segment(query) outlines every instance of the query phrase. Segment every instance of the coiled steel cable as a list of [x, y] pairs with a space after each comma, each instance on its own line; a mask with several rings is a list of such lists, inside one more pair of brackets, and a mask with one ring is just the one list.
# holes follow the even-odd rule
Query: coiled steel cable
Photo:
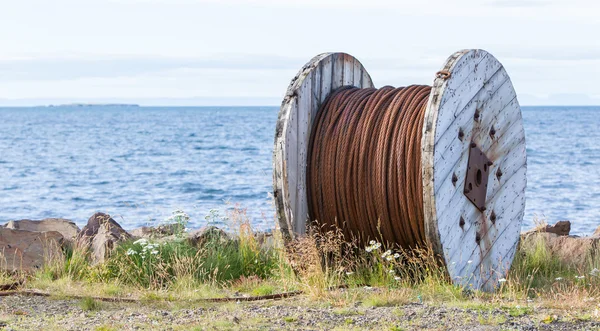
[[365, 242], [373, 239], [396, 244], [406, 248], [420, 245], [425, 241], [421, 163], [421, 138], [425, 112], [431, 86], [412, 85], [407, 87], [395, 88], [388, 86], [379, 89], [344, 86], [332, 92], [320, 107], [312, 129], [308, 148], [307, 175], [307, 187], [310, 218], [322, 225], [340, 227], [347, 237], [358, 236]]

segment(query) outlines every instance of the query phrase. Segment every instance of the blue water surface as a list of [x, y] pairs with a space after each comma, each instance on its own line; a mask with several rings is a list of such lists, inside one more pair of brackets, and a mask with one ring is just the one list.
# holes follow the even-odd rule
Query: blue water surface
[[[269, 195], [272, 185], [272, 147], [278, 107], [39, 107], [35, 108], [0, 108], [0, 222], [21, 218], [38, 219], [52, 217], [65, 217], [83, 225], [95, 211], [110, 212], [126, 229], [160, 222], [178, 208], [191, 215], [191, 227], [199, 227], [205, 224], [210, 209], [218, 209], [221, 215], [235, 203], [246, 208], [255, 228], [266, 230], [274, 227], [273, 205]], [[528, 157], [528, 178], [527, 205], [524, 228], [531, 227], [535, 216], [549, 221], [572, 220], [574, 233], [591, 233], [600, 223], [600, 107], [523, 107]]]

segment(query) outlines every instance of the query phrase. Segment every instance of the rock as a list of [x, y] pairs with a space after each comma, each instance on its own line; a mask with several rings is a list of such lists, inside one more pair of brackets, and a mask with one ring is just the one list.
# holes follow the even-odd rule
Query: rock
[[137, 238], [156, 239], [175, 235], [178, 232], [183, 232], [182, 224], [163, 224], [156, 227], [149, 227], [145, 226], [128, 231], [133, 237]]
[[590, 262], [598, 258], [600, 252], [598, 248], [598, 242], [600, 238], [594, 237], [560, 236], [554, 233], [542, 232], [536, 232], [522, 235], [521, 240], [521, 250], [528, 251], [535, 249], [535, 245], [544, 244], [549, 252], [560, 259], [563, 263], [581, 267], [588, 266]]
[[101, 213], [95, 213], [88, 221], [87, 225], [83, 228], [77, 237], [77, 246], [82, 249], [89, 250], [91, 255], [92, 263], [95, 264], [104, 262], [118, 243], [132, 238], [132, 236], [124, 230], [122, 228], [118, 223], [107, 214]]
[[64, 239], [63, 235], [57, 231], [35, 232], [31, 231], [10, 229], [3, 227], [0, 230], [0, 269], [11, 272], [20, 271], [30, 272], [41, 268], [48, 261], [55, 258], [62, 257], [62, 251], [61, 246]]
[[188, 234], [188, 240], [192, 245], [196, 247], [200, 247], [213, 240], [216, 240], [221, 243], [225, 243], [231, 240], [230, 236], [224, 231], [214, 226], [211, 226], [192, 232]]
[[568, 236], [570, 232], [571, 226], [571, 225], [570, 221], [559, 221], [553, 225], [551, 225], [539, 226], [533, 229], [524, 232], [524, 234], [527, 234], [539, 232], [553, 233], [560, 236]]
[[79, 227], [73, 222], [67, 219], [53, 218], [48, 218], [41, 220], [30, 220], [26, 219], [9, 221], [5, 226], [6, 228], [19, 230], [23, 230], [35, 232], [42, 232], [55, 231], [60, 233], [67, 240], [72, 242], [76, 239], [77, 235], [80, 231]]

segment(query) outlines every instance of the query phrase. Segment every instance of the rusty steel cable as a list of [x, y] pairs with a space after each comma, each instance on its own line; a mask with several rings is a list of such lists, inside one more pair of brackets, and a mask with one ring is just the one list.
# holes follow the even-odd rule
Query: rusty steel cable
[[379, 89], [344, 86], [331, 93], [321, 106], [315, 118], [310, 137], [307, 159], [307, 187], [310, 218], [322, 226], [339, 227], [347, 237], [358, 236], [364, 241], [375, 240], [397, 244], [405, 248], [420, 245], [425, 241], [421, 163], [421, 137], [425, 111], [431, 88], [430, 86], [413, 85], [406, 87], [395, 88], [388, 86]]

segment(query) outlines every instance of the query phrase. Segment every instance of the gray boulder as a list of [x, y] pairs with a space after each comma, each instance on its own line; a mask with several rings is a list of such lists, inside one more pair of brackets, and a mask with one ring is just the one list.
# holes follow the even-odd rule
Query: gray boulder
[[224, 231], [214, 226], [208, 226], [208, 227], [198, 230], [189, 233], [187, 238], [191, 245], [197, 247], [201, 247], [205, 245], [210, 242], [215, 242], [221, 244], [225, 244], [233, 239]]
[[545, 246], [549, 253], [556, 257], [563, 263], [584, 269], [592, 262], [597, 260], [600, 255], [600, 251], [598, 245], [600, 238], [592, 236], [588, 237], [566, 236], [548, 232], [535, 232], [531, 233], [526, 233], [521, 235], [521, 240], [520, 244], [522, 249], [527, 250], [534, 250], [537, 244]]
[[570, 221], [559, 221], [553, 225], [543, 225], [527, 231], [522, 234], [527, 235], [533, 233], [551, 233], [555, 234], [559, 236], [568, 236], [570, 232], [571, 226]]
[[67, 219], [55, 218], [49, 218], [41, 220], [31, 220], [27, 219], [19, 220], [11, 220], [4, 226], [9, 229], [22, 230], [36, 232], [42, 232], [55, 231], [61, 233], [66, 240], [73, 242], [80, 231], [79, 227], [73, 222]]
[[91, 259], [93, 264], [103, 263], [117, 245], [117, 244], [123, 241], [129, 240], [133, 237], [127, 232], [113, 219], [108, 214], [102, 213], [95, 213], [88, 221], [87, 225], [80, 232], [77, 237], [77, 245], [80, 249], [89, 250]]
[[46, 262], [50, 261], [57, 258], [62, 258], [62, 245], [64, 238], [62, 234], [56, 231], [35, 232], [31, 231], [10, 229], [5, 227], [0, 227], [0, 269], [4, 271], [13, 272], [30, 272], [42, 268]]

